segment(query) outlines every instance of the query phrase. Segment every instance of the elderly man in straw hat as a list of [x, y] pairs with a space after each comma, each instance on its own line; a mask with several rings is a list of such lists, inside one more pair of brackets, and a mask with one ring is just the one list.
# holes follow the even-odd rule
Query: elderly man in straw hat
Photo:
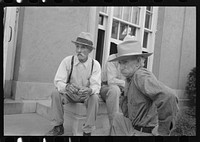
[[63, 104], [69, 103], [85, 103], [87, 110], [87, 115], [86, 120], [82, 127], [84, 137], [85, 136], [90, 136], [95, 129], [95, 123], [97, 115], [98, 107], [99, 96], [98, 96], [101, 86], [101, 68], [99, 62], [93, 59], [88, 56], [94, 48], [93, 46], [92, 37], [90, 33], [83, 32], [77, 37], [76, 41], [72, 41], [76, 47], [76, 55], [70, 56], [65, 57], [61, 62], [58, 69], [54, 79], [54, 83], [57, 89], [51, 94], [52, 100], [52, 105], [53, 125], [54, 125], [53, 129], [48, 132], [47, 135], [55, 136], [64, 134], [64, 129], [63, 125], [64, 121], [63, 116], [64, 112], [63, 111]]
[[[120, 70], [120, 66], [118, 62], [109, 62], [109, 60], [116, 58], [117, 54], [117, 45], [118, 44], [114, 43], [114, 46], [110, 47], [113, 48], [113, 52], [115, 49], [115, 53], [110, 55], [108, 58], [103, 71], [102, 74], [102, 84], [103, 84], [100, 91], [100, 96], [101, 94], [102, 99], [106, 101], [107, 109], [109, 113], [108, 114], [110, 122], [111, 126], [112, 125], [114, 113], [119, 112], [120, 112], [119, 104], [122, 97], [124, 93], [125, 81], [125, 77], [121, 74]], [[134, 39], [134, 36], [128, 35], [123, 39], [123, 41], [132, 40]]]
[[113, 121], [113, 127], [112, 125], [111, 135], [122, 135], [147, 136], [160, 135], [164, 136], [169, 135], [174, 126], [175, 121], [178, 110], [177, 99], [175, 95], [173, 90], [168, 87], [161, 82], [157, 80], [155, 76], [149, 71], [143, 67], [144, 63], [144, 59], [153, 53], [142, 53], [141, 43], [138, 41], [132, 40], [121, 42], [117, 47], [118, 51], [117, 57], [109, 61], [118, 61], [120, 65], [120, 70], [122, 74], [126, 77], [125, 92], [125, 96], [120, 107], [122, 108], [123, 115], [121, 114], [116, 114]]

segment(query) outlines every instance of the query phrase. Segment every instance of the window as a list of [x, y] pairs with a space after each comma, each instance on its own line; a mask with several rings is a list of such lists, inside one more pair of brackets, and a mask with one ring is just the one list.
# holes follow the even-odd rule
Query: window
[[144, 32], [143, 43], [143, 48], [147, 48], [148, 39], [148, 35], [149, 33], [148, 32]]
[[150, 29], [151, 29], [152, 19], [153, 12], [153, 8], [149, 6], [147, 8], [146, 6], [146, 11], [145, 24], [145, 28]]
[[[145, 58], [144, 64], [144, 68], [147, 68], [148, 58], [149, 57]], [[141, 53], [148, 53], [146, 52], [142, 51], [144, 52]]]
[[138, 26], [139, 22], [140, 8], [138, 7], [132, 7], [132, 13], [131, 18], [132, 18], [131, 22], [134, 24], [137, 24]]
[[130, 22], [131, 22], [131, 13], [132, 7], [124, 7], [123, 10], [123, 20]]
[[115, 20], [113, 20], [112, 28], [112, 32], [111, 37], [115, 39], [117, 39], [118, 35], [118, 32], [119, 22]]
[[122, 13], [122, 7], [114, 7], [114, 12], [113, 16], [119, 18], [123, 17], [122, 16], [121, 11]]
[[107, 13], [107, 7], [98, 7], [100, 8], [100, 12], [105, 13]]
[[104, 17], [103, 15], [99, 15], [99, 25], [103, 25]]
[[123, 40], [126, 35], [127, 35], [128, 29], [128, 24], [122, 23], [120, 23], [120, 27], [119, 40]]
[[[158, 9], [157, 7], [147, 6], [146, 7], [142, 6], [143, 7], [137, 6], [128, 6], [124, 7], [107, 7], [106, 12], [107, 10], [107, 14], [100, 17], [99, 18], [99, 25], [103, 23], [104, 23], [105, 29], [105, 34], [107, 35], [105, 41], [105, 52], [103, 52], [103, 60], [105, 60], [101, 63], [104, 64], [109, 54], [113, 52], [113, 49], [110, 48], [113, 47], [113, 43], [119, 43], [124, 40], [124, 38], [128, 35], [132, 36], [134, 40], [135, 39], [141, 41], [142, 47], [142, 51], [145, 52], [152, 52], [154, 47], [153, 47], [155, 35], [157, 19], [157, 15]], [[145, 67], [151, 70], [153, 59], [151, 55], [145, 62]], [[106, 20], [102, 18], [103, 17], [108, 19], [106, 19]]]
[[113, 18], [112, 31], [112, 35], [111, 37], [115, 39], [120, 40], [122, 41], [126, 35], [136, 36], [136, 30], [140, 28], [138, 24], [139, 24], [139, 21], [140, 7], [114, 7]]

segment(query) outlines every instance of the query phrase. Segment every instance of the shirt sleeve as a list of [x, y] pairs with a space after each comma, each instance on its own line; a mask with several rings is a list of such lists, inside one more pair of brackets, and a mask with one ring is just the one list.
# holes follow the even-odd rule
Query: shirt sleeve
[[97, 61], [93, 59], [94, 60], [94, 64], [92, 74], [90, 78], [90, 87], [92, 90], [92, 94], [99, 94], [101, 86], [101, 67], [98, 61]]
[[62, 60], [59, 66], [54, 79], [54, 84], [58, 90], [58, 91], [63, 93], [64, 92], [65, 92], [66, 83], [68, 78], [68, 76], [70, 69], [70, 63], [69, 65], [70, 61], [70, 58], [66, 58]]
[[113, 63], [115, 62], [107, 62], [106, 65], [106, 69], [108, 81], [108, 84], [113, 84], [123, 87], [125, 86], [125, 81], [123, 79], [119, 79], [118, 76], [119, 72], [115, 64]]
[[134, 75], [134, 81], [137, 87], [140, 91], [154, 102], [157, 108], [158, 116], [158, 133], [161, 135], [169, 135], [170, 131], [174, 126], [175, 121], [178, 111], [177, 98], [174, 91], [170, 88], [165, 85], [161, 82], [157, 80], [155, 76], [150, 72], [146, 70], [141, 70]]

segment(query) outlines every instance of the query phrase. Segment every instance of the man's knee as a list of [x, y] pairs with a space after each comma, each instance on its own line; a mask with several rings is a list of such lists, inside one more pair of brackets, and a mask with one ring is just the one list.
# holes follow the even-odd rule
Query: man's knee
[[55, 99], [59, 99], [60, 98], [60, 94], [57, 90], [53, 90], [55, 91], [52, 91], [51, 96], [51, 98], [55, 100]]
[[89, 98], [89, 100], [90, 100], [96, 103], [97, 101], [98, 103], [99, 97], [97, 94], [93, 94], [95, 95], [91, 95]]
[[115, 97], [119, 97], [121, 93], [120, 88], [116, 85], [111, 85], [109, 88], [109, 93], [110, 91], [109, 95]]

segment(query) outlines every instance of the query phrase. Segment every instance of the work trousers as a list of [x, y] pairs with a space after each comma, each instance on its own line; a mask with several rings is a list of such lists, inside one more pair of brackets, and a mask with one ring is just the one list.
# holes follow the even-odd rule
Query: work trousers
[[[63, 105], [68, 103], [72, 103], [65, 97], [65, 95], [60, 93], [56, 90], [54, 91], [53, 91], [51, 95], [52, 101], [51, 105], [52, 113], [52, 123], [55, 127], [56, 126], [60, 125], [64, 123], [64, 109]], [[99, 96], [96, 94], [92, 95], [85, 101], [85, 103], [87, 112], [86, 113], [86, 121], [83, 126], [82, 128], [83, 132], [88, 133], [92, 133], [95, 129], [95, 122], [97, 118], [98, 106], [99, 106], [98, 101], [99, 103]]]
[[108, 114], [110, 125], [111, 126], [112, 126], [113, 120], [115, 113], [119, 112], [119, 98], [121, 93], [120, 88], [116, 85], [104, 85], [101, 87], [100, 94], [100, 95], [102, 99], [106, 104]]
[[131, 120], [123, 115], [122, 113], [116, 113], [114, 118], [112, 127], [111, 128], [111, 136], [153, 136], [153, 133], [147, 133], [139, 131], [133, 128]]

